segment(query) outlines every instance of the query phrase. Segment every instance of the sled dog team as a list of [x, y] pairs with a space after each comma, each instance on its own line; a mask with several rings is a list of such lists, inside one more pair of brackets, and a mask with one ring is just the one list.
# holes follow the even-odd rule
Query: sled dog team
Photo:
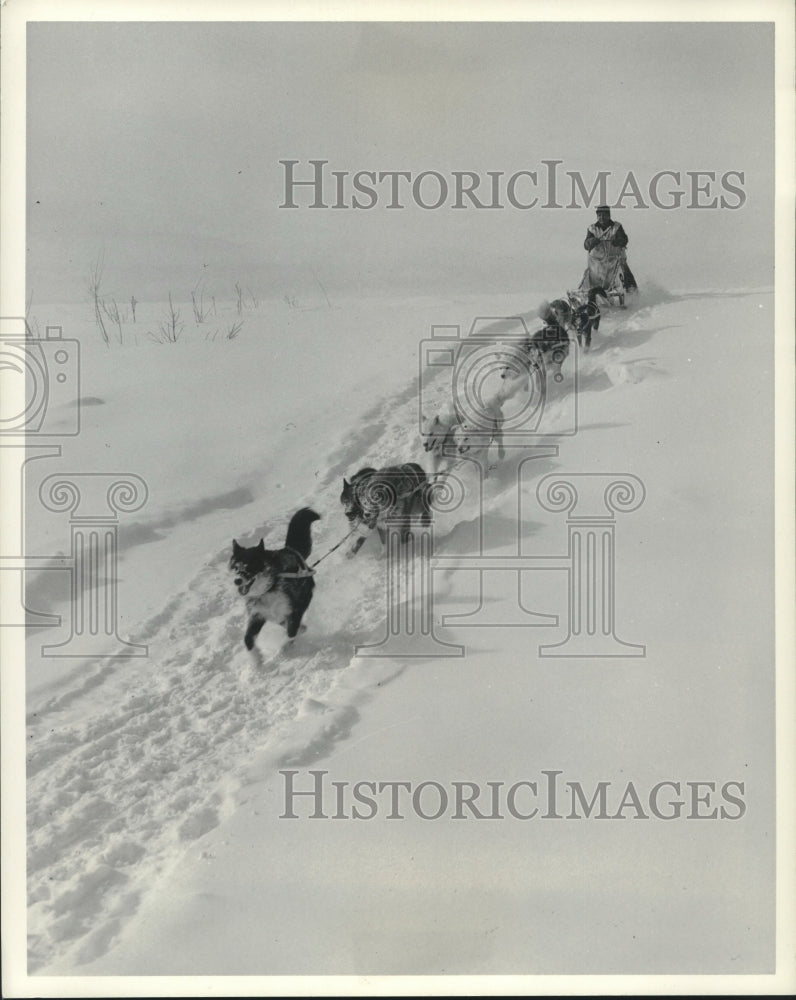
[[[501, 460], [505, 455], [502, 436], [503, 404], [526, 384], [528, 372], [518, 374], [505, 367], [500, 375], [506, 384], [491, 401], [485, 401], [486, 423], [471, 424], [456, 414], [453, 404], [431, 417], [423, 416], [421, 435], [432, 465], [432, 478], [415, 462], [378, 469], [365, 467], [344, 481], [340, 501], [355, 538], [347, 557], [354, 557], [375, 528], [384, 545], [388, 517], [428, 524], [431, 518], [428, 505], [429, 491], [436, 477], [469, 457], [482, 459], [488, 477], [487, 452], [494, 442]], [[321, 516], [306, 506], [292, 515], [283, 548], [268, 551], [262, 539], [255, 547], [245, 547], [233, 540], [229, 568], [237, 591], [244, 599], [249, 616], [243, 642], [250, 652], [266, 620], [284, 626], [289, 641], [306, 628], [300, 622], [311, 601], [314, 588], [314, 571], [307, 563], [312, 548], [311, 525]], [[590, 350], [592, 332], [598, 330], [601, 316], [597, 300], [609, 298], [600, 286], [584, 292], [569, 292], [565, 298], [543, 303], [538, 312], [544, 326], [524, 340], [519, 348], [527, 358], [527, 365], [538, 370], [544, 378], [550, 371], [557, 382], [562, 380], [561, 368], [569, 353], [570, 332], [584, 351]], [[402, 529], [402, 542], [408, 539], [410, 528]]]

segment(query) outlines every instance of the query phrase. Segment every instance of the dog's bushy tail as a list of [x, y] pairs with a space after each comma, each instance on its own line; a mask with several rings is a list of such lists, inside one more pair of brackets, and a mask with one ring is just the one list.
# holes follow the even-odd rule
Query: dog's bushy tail
[[285, 546], [292, 549], [305, 559], [310, 555], [312, 547], [311, 524], [320, 518], [319, 514], [309, 508], [305, 507], [296, 512], [292, 517], [288, 527]]

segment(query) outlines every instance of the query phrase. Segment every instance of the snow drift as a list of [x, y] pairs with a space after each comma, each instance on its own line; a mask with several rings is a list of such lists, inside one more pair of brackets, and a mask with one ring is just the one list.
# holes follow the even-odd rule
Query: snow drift
[[[527, 464], [519, 484], [500, 465], [485, 483], [483, 509], [465, 508], [435, 526], [438, 553], [464, 560], [475, 551], [481, 525], [494, 555], [513, 551], [519, 497], [524, 552], [553, 555], [566, 546], [564, 522], [535, 503], [537, 481], [548, 472], [628, 472], [646, 484], [646, 503], [617, 527], [617, 615], [623, 635], [647, 647], [643, 660], [542, 659], [537, 650], [565, 635], [566, 579], [553, 571], [524, 582], [523, 602], [560, 620], [539, 628], [474, 629], [456, 620], [438, 633], [468, 650], [462, 660], [357, 659], [353, 647], [378, 640], [385, 628], [384, 567], [375, 538], [350, 562], [339, 549], [320, 565], [306, 633], [285, 650], [281, 630], [265, 626], [259, 664], [242, 649], [243, 607], [224, 569], [232, 537], [281, 546], [290, 513], [307, 503], [320, 512], [313, 557], [325, 554], [348, 531], [338, 500], [342, 478], [363, 466], [424, 459], [418, 436], [418, 344], [434, 324], [469, 326], [475, 316], [532, 316], [540, 295], [480, 299], [347, 302], [302, 311], [285, 303], [262, 303], [234, 339], [202, 339], [200, 330], [172, 345], [143, 338], [109, 350], [99, 344], [86, 316], [57, 309], [39, 319], [62, 324], [83, 346], [82, 431], [60, 459], [70, 467], [130, 469], [148, 482], [151, 501], [120, 528], [119, 605], [124, 635], [149, 647], [146, 658], [53, 662], [38, 652], [57, 630], [33, 632], [28, 641], [29, 971], [49, 974], [613, 972], [762, 971], [770, 967], [773, 935], [772, 620], [772, 294], [758, 290], [664, 293], [648, 286], [634, 309], [606, 313], [590, 354], [578, 358], [578, 433], [556, 439], [559, 453]], [[738, 822], [490, 823], [282, 821], [285, 769], [325, 768], [334, 779], [515, 781], [551, 767], [578, 781], [741, 780], [748, 791], [746, 815]], [[499, 588], [482, 596], [472, 570], [435, 574], [438, 617], [471, 613], [482, 599], [508, 607], [515, 596]], [[64, 522], [29, 503], [27, 539], [33, 553], [65, 552]], [[28, 599], [37, 609], [67, 612], [66, 574], [48, 571], [31, 580]], [[574, 370], [565, 366], [565, 382], [551, 391], [550, 413], [567, 406]], [[28, 497], [51, 468], [29, 472]]]

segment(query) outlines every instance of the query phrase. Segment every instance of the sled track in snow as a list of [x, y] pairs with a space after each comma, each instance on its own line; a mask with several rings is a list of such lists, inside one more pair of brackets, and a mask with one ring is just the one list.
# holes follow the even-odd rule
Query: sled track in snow
[[[287, 651], [263, 657], [259, 666], [243, 648], [244, 606], [229, 584], [226, 549], [216, 554], [167, 608], [135, 631], [150, 644], [147, 660], [105, 660], [69, 690], [59, 692], [30, 716], [27, 748], [28, 814], [29, 963], [31, 973], [64, 963], [78, 966], [103, 954], [155, 879], [179, 858], [189, 844], [218, 825], [234, 807], [236, 792], [253, 756], [308, 704], [312, 712], [324, 714], [324, 697], [351, 661], [354, 643], [364, 641], [384, 616], [379, 562], [362, 553], [357, 561], [357, 600], [351, 601], [351, 587], [341, 587], [337, 601], [333, 592], [342, 577], [353, 577], [341, 551], [324, 563], [314, 601], [306, 618], [310, 629]], [[342, 445], [311, 500], [326, 515], [315, 527], [314, 556], [320, 556], [347, 531], [339, 503], [341, 470], [406, 451], [405, 408], [414, 408], [414, 383], [369, 413], [363, 432]], [[70, 706], [88, 693], [100, 705], [88, 723], [63, 725]], [[257, 531], [272, 545], [281, 545], [285, 526], [262, 524]], [[330, 710], [324, 745], [341, 735], [341, 714]]]
[[[28, 808], [29, 971], [62, 971], [102, 956], [159, 876], [180, 859], [186, 848], [216, 826], [233, 810], [253, 757], [268, 743], [278, 745], [280, 732], [304, 709], [328, 719], [320, 745], [304, 748], [309, 761], [347, 732], [351, 716], [326, 707], [324, 700], [351, 662], [354, 645], [378, 633], [384, 618], [382, 568], [371, 543], [357, 558], [355, 575], [340, 550], [318, 570], [318, 588], [307, 618], [308, 630], [291, 649], [258, 666], [243, 648], [244, 610], [226, 575], [227, 550], [214, 554], [181, 594], [135, 632], [149, 643], [150, 657], [144, 660], [106, 660], [90, 670], [80, 682], [54, 696], [30, 717], [27, 752]], [[340, 445], [312, 496], [295, 499], [292, 510], [307, 502], [324, 515], [314, 527], [314, 558], [321, 556], [348, 530], [338, 502], [342, 477], [365, 465], [388, 465], [417, 456], [417, 381], [413, 378], [404, 389], [380, 403], [361, 421], [362, 430]], [[599, 332], [604, 343], [626, 329], [642, 329], [644, 307]], [[70, 706], [90, 693], [94, 712], [87, 722], [67, 724]], [[282, 545], [283, 521], [258, 527], [268, 546]], [[602, 372], [597, 349], [584, 369], [581, 392]], [[499, 503], [503, 489], [498, 475], [486, 504]]]

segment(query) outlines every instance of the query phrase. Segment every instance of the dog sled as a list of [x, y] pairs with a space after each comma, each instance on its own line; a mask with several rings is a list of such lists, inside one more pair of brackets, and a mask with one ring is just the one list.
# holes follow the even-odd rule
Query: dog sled
[[588, 293], [592, 289], [598, 288], [610, 304], [624, 308], [627, 292], [636, 288], [635, 282], [628, 268], [625, 249], [601, 241], [589, 251], [587, 266], [578, 290], [583, 293]]

